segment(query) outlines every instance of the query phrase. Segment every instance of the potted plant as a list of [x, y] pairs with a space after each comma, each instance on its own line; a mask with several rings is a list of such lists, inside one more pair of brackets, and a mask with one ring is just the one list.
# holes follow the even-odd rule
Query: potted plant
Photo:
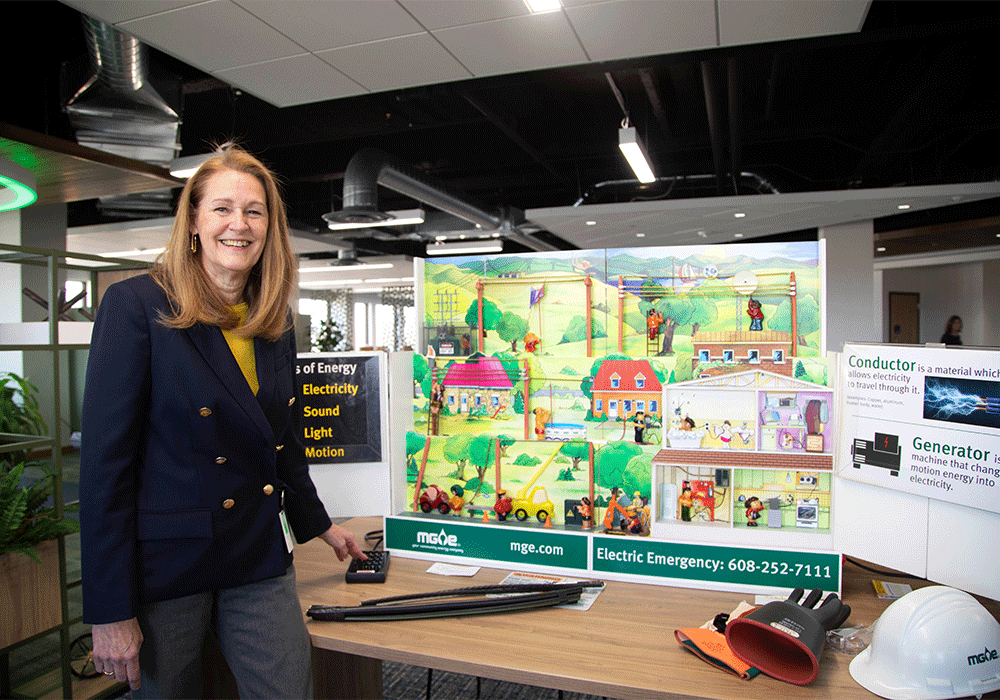
[[[29, 380], [10, 372], [0, 374], [0, 434], [3, 434], [0, 443], [18, 442], [20, 437], [43, 435], [47, 432], [47, 426], [41, 414], [38, 402], [34, 395], [37, 389]], [[24, 451], [0, 452], [0, 460], [9, 468], [24, 460], [26, 455]]]
[[[0, 621], [0, 649], [58, 625], [61, 615], [59, 558], [57, 537], [79, 530], [76, 519], [63, 517], [66, 512], [76, 512], [76, 507], [65, 508], [62, 514], [57, 514], [53, 499], [56, 477], [54, 470], [41, 463], [25, 461], [24, 449], [0, 454], [0, 606], [5, 612]], [[26, 380], [8, 373], [0, 377], [0, 432], [4, 433], [3, 443], [20, 442], [22, 437], [44, 434], [45, 424], [33, 395], [35, 388]]]
[[335, 321], [328, 319], [323, 319], [319, 324], [313, 341], [314, 351], [319, 352], [333, 352], [340, 346], [344, 336], [339, 326]]

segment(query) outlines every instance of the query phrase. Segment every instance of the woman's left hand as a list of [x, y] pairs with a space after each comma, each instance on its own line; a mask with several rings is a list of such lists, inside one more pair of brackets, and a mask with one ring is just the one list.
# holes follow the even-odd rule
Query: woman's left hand
[[330, 528], [319, 536], [324, 541], [334, 549], [339, 560], [342, 561], [349, 557], [363, 560], [368, 559], [356, 542], [354, 534], [348, 530], [336, 524], [331, 524]]

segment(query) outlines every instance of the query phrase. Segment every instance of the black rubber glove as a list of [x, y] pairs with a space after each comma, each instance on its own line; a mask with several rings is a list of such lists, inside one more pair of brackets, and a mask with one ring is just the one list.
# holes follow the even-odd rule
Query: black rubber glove
[[823, 595], [821, 589], [813, 589], [800, 605], [804, 588], [795, 588], [786, 601], [775, 601], [756, 609], [737, 619], [729, 621], [726, 627], [726, 638], [734, 654], [743, 661], [771, 676], [796, 685], [805, 685], [814, 681], [818, 673], [818, 665], [825, 643], [826, 631], [841, 627], [850, 615], [850, 607], [842, 603], [836, 594], [830, 594], [819, 607], [814, 607]]

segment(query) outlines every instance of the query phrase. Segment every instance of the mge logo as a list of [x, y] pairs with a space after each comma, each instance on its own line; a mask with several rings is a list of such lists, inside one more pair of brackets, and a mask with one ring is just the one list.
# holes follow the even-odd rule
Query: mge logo
[[443, 529], [439, 533], [417, 532], [417, 543], [451, 547], [455, 547], [459, 544], [457, 535], [449, 535]]
[[985, 647], [983, 653], [971, 655], [967, 657], [968, 665], [975, 665], [998, 659], [998, 649], [990, 650]]

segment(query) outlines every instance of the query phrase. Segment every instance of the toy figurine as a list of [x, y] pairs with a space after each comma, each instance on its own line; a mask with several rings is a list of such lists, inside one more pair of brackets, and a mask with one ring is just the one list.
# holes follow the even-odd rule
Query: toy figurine
[[441, 408], [443, 404], [443, 391], [440, 383], [436, 380], [432, 382], [430, 401], [430, 414], [431, 418], [430, 425], [430, 431], [432, 435], [437, 435], [439, 428], [439, 420]]
[[471, 341], [470, 334], [464, 333], [461, 337], [460, 341], [462, 353], [462, 355], [469, 355], [471, 352]]
[[551, 414], [548, 410], [539, 407], [532, 410], [535, 416], [535, 426], [534, 431], [538, 440], [545, 440], [546, 425], [550, 420]]
[[659, 328], [663, 321], [663, 315], [654, 308], [650, 308], [647, 317], [648, 340], [655, 340], [658, 336]]
[[757, 496], [751, 496], [746, 502], [746, 508], [747, 526], [756, 527], [760, 514], [764, 509], [764, 505]]
[[610, 532], [614, 530], [615, 514], [618, 513], [618, 518], [619, 526], [622, 530], [626, 529], [629, 516], [628, 508], [632, 505], [628, 498], [618, 486], [611, 489], [611, 494], [603, 523], [606, 532]]
[[534, 353], [541, 340], [537, 335], [532, 332], [528, 332], [523, 339], [525, 351]]
[[494, 511], [496, 514], [499, 521], [505, 521], [512, 510], [512, 499], [506, 496], [507, 493], [505, 489], [499, 489], [496, 493], [496, 500], [494, 506]]
[[582, 522], [581, 524], [582, 528], [587, 529], [592, 528], [592, 503], [588, 497], [583, 496], [579, 504], [575, 505], [574, 508], [579, 514]]
[[762, 331], [762, 324], [764, 317], [761, 307], [761, 303], [757, 300], [751, 297], [748, 302], [747, 313], [751, 317], [751, 322], [749, 330], [754, 331]]
[[464, 504], [464, 490], [462, 486], [455, 484], [450, 487], [450, 491], [453, 495], [451, 499], [448, 502], [451, 508], [456, 515], [461, 515], [461, 511]]
[[683, 522], [691, 522], [691, 510], [693, 506], [693, 502], [692, 489], [685, 482], [681, 494], [678, 499], [678, 516]]
[[638, 444], [644, 444], [643, 438], [644, 432], [648, 426], [647, 425], [646, 417], [644, 411], [640, 410], [636, 412], [636, 414], [632, 422], [634, 426], [634, 441]]
[[636, 490], [634, 493], [631, 505], [637, 512], [641, 510], [644, 504], [640, 491]]

